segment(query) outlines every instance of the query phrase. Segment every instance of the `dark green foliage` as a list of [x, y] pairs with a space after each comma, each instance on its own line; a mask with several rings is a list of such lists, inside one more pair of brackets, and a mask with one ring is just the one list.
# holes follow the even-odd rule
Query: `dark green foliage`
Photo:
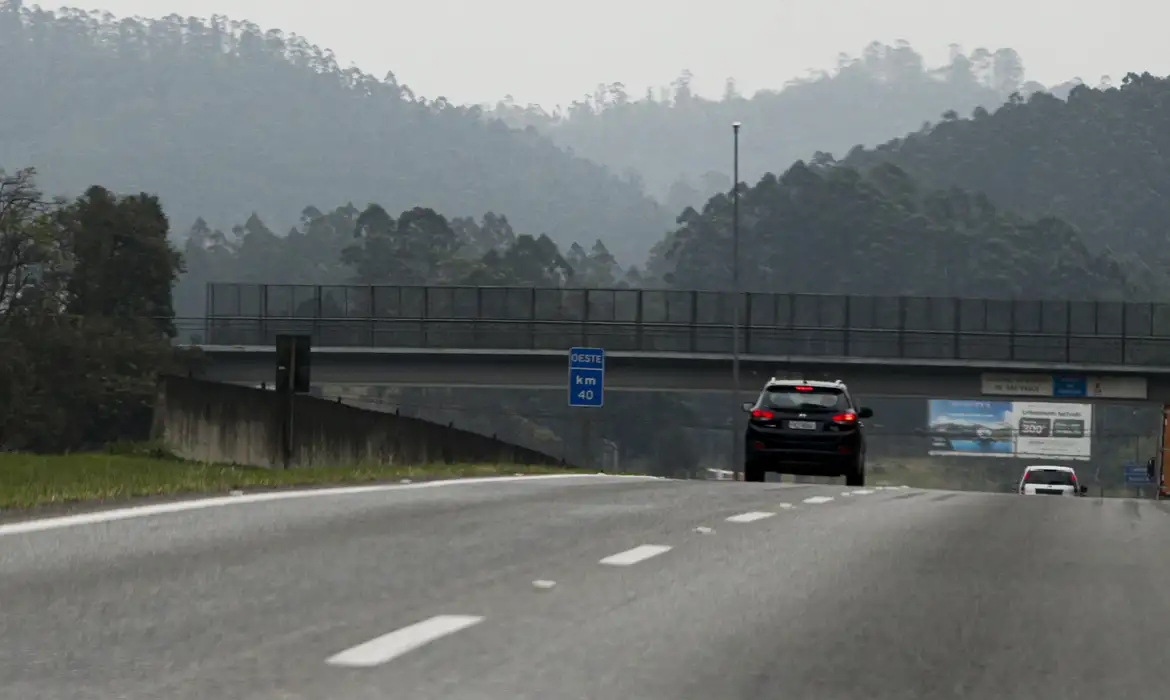
[[[814, 167], [799, 162], [778, 178], [771, 175], [740, 191], [741, 241], [741, 277], [743, 288], [758, 291], [853, 294], [1090, 299], [1122, 298], [1131, 291], [1121, 265], [1107, 253], [1092, 253], [1075, 230], [1058, 218], [1026, 219], [997, 209], [985, 196], [954, 189], [924, 193], [905, 172], [891, 165], [880, 166], [865, 176], [848, 167]], [[672, 286], [688, 289], [725, 289], [731, 287], [731, 196], [721, 195], [711, 199], [701, 213], [689, 208], [679, 219], [681, 227], [659, 246], [648, 268], [663, 274]]]
[[998, 207], [1034, 217], [1056, 216], [1080, 229], [1079, 241], [1091, 252], [1109, 251], [1127, 270], [1140, 297], [1161, 298], [1169, 288], [1170, 250], [1165, 243], [1170, 232], [1170, 79], [1128, 74], [1120, 87], [1100, 89], [1078, 86], [1063, 100], [1041, 92], [1026, 99], [1017, 95], [991, 114], [982, 110], [969, 119], [951, 119], [870, 150], [857, 148], [844, 160], [847, 165], [868, 169], [882, 163], [892, 163], [930, 187], [958, 187], [984, 193]]
[[382, 79], [339, 66], [331, 53], [297, 36], [219, 17], [206, 21], [173, 16], [157, 20], [121, 19], [75, 10], [45, 12], [7, 0], [0, 5], [0, 51], [5, 67], [0, 79], [0, 121], [0, 162], [37, 164], [46, 191], [78, 194], [95, 181], [115, 191], [152, 190], [166, 202], [171, 219], [184, 229], [199, 216], [220, 229], [255, 212], [282, 232], [295, 223], [294, 215], [307, 199], [329, 203], [378, 201], [390, 211], [424, 206], [453, 215], [504, 210], [524, 231], [547, 232], [562, 244], [598, 238], [620, 242], [619, 258], [639, 259], [670, 224], [671, 216], [637, 188], [590, 161], [567, 154], [545, 137], [484, 119], [480, 109], [418, 98], [390, 74]]
[[0, 448], [57, 451], [96, 446], [117, 438], [142, 438], [149, 433], [156, 374], [178, 361], [169, 339], [175, 333], [170, 291], [181, 264], [180, 255], [167, 243], [168, 223], [156, 198], [146, 195], [120, 198], [97, 186], [73, 202], [45, 202], [34, 182], [31, 170], [0, 176]]

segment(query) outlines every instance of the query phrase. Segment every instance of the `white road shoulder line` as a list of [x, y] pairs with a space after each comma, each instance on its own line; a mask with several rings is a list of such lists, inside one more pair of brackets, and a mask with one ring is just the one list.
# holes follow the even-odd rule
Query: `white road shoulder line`
[[834, 500], [834, 497], [822, 496], [817, 496], [804, 499], [803, 502], [807, 504], [822, 504], [830, 502]]
[[742, 514], [736, 515], [726, 518], [727, 522], [740, 523], [748, 523], [753, 522], [771, 517], [775, 515], [775, 513], [769, 512], [748, 512]]
[[99, 524], [123, 520], [227, 506], [317, 497], [356, 495], [381, 492], [527, 481], [540, 481], [558, 479], [579, 479], [585, 482], [597, 478], [625, 478], [643, 480], [660, 480], [660, 477], [648, 477], [629, 475], [552, 474], [548, 475], [489, 477], [443, 480], [417, 483], [312, 489], [227, 496], [123, 508], [72, 515], [15, 522], [0, 525], [0, 536], [23, 534], [78, 526]]
[[381, 665], [431, 642], [482, 622], [484, 618], [479, 616], [451, 615], [440, 615], [400, 629], [344, 651], [326, 660], [328, 665], [357, 668], [367, 668]]
[[604, 565], [619, 566], [629, 566], [666, 552], [673, 548], [669, 546], [657, 545], [641, 545], [632, 549], [601, 559], [599, 563]]

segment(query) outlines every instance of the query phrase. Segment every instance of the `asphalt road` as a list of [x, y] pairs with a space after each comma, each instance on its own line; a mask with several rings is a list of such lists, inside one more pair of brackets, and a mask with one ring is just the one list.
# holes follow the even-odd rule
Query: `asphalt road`
[[228, 505], [34, 530], [20, 524], [0, 525], [0, 697], [16, 699], [433, 700], [835, 700], [1156, 698], [1170, 670], [1170, 513], [1156, 503], [883, 489], [580, 477], [321, 495]]

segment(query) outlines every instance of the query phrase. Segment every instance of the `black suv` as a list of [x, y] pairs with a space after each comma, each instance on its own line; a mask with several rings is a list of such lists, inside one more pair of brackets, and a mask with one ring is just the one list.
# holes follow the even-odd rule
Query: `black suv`
[[870, 408], [856, 408], [845, 384], [839, 381], [833, 382], [771, 379], [755, 403], [743, 403], [743, 409], [751, 414], [745, 437], [744, 480], [762, 482], [769, 471], [784, 474], [831, 477], [844, 476], [848, 486], [865, 486], [866, 443], [861, 420], [874, 415]]

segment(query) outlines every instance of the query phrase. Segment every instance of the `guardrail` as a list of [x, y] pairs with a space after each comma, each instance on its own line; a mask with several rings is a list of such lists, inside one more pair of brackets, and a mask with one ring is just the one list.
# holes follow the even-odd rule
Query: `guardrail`
[[[721, 292], [632, 289], [555, 289], [504, 287], [314, 286], [215, 284], [208, 285], [208, 306], [201, 339], [204, 344], [271, 345], [279, 333], [309, 333], [317, 346], [497, 349], [563, 349], [578, 345], [603, 347], [608, 350], [671, 353], [730, 353], [732, 346], [732, 311], [737, 295]], [[918, 360], [1022, 361], [1114, 365], [1170, 365], [1170, 304], [745, 293], [737, 296], [741, 307], [740, 348], [745, 355], [796, 355]]]

